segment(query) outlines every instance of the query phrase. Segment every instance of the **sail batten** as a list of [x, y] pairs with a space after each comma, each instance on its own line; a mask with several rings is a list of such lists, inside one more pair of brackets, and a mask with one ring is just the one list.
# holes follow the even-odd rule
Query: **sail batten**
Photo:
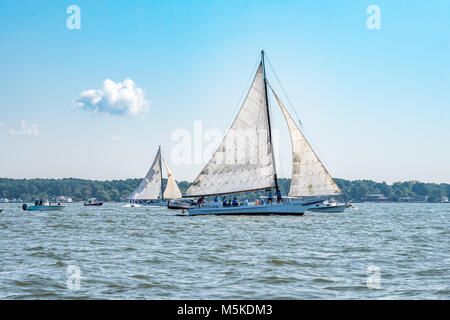
[[161, 154], [161, 148], [159, 148], [156, 156], [153, 163], [148, 172], [137, 188], [129, 195], [128, 200], [149, 200], [162, 199], [163, 196], [162, 191], [162, 177]]
[[316, 154], [296, 123], [292, 118], [287, 110], [273, 89], [271, 89], [282, 111], [290, 132], [292, 151], [292, 171], [291, 184], [289, 194], [290, 197], [306, 197], [332, 195], [340, 195], [341, 191]]
[[265, 97], [266, 93], [262, 62], [259, 66], [251, 86], [240, 110], [232, 125], [210, 160], [186, 192], [184, 196], [193, 196], [236, 193], [273, 188], [275, 184], [275, 171], [270, 138], [268, 111]]

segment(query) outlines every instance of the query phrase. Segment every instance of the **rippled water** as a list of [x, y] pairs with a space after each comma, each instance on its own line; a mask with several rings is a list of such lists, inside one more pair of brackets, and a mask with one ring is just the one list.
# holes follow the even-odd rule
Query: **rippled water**
[[[344, 213], [313, 213], [300, 217], [279, 216], [253, 217], [199, 216], [193, 217], [178, 216], [179, 213], [162, 208], [123, 208], [121, 204], [106, 204], [100, 208], [86, 208], [79, 204], [71, 204], [63, 212], [23, 212], [17, 204], [7, 204], [0, 216], [0, 299], [225, 299], [347, 299], [376, 298], [387, 299], [450, 298], [450, 204], [357, 204], [357, 208]], [[67, 288], [68, 265], [79, 266], [81, 274], [80, 288], [76, 290]], [[380, 289], [368, 289], [366, 279], [374, 272], [368, 272], [368, 267], [380, 269]]]

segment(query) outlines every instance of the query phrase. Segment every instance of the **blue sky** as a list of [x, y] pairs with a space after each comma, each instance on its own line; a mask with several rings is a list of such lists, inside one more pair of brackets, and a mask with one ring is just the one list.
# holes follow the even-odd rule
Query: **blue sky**
[[[450, 182], [449, 114], [450, 100], [450, 3], [445, 1], [110, 1], [10, 1], [0, 0], [0, 141], [1, 145], [0, 176], [15, 178], [50, 178], [73, 177], [107, 180], [144, 176], [160, 143], [177, 179], [194, 180], [203, 164], [175, 164], [171, 158], [171, 151], [176, 144], [171, 138], [173, 131], [182, 128], [192, 131], [195, 120], [201, 120], [204, 130], [211, 128], [226, 131], [239, 107], [239, 100], [257, 61], [261, 49], [265, 50], [319, 154], [335, 177], [350, 179], [371, 179], [379, 181], [420, 180], [432, 182]], [[84, 91], [101, 89], [105, 80], [122, 82], [130, 78], [150, 102], [148, 114], [141, 116], [95, 113], [75, 107], [73, 101]], [[279, 110], [273, 107], [274, 128], [280, 130], [280, 176], [290, 176], [290, 147], [289, 138]], [[73, 3], [81, 8], [81, 30], [68, 30], [66, 8]], [[377, 5], [381, 10], [381, 30], [369, 30], [366, 25], [368, 5]], [[269, 80], [279, 89], [274, 75], [268, 70]], [[26, 122], [24, 131], [21, 122]]]

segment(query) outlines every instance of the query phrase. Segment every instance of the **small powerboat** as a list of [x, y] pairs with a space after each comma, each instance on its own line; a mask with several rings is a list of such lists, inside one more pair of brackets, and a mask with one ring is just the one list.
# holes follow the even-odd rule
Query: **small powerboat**
[[21, 208], [25, 211], [59, 211], [64, 209], [65, 207], [66, 206], [58, 205], [54, 205], [46, 204], [40, 205], [28, 206], [27, 204], [23, 204]]
[[1, 207], [0, 209], [0, 213], [2, 213], [4, 211]]
[[332, 202], [324, 201], [308, 208], [307, 210], [309, 211], [316, 212], [326, 212], [339, 213], [344, 212], [347, 207], [350, 207], [345, 203]]
[[170, 200], [167, 205], [168, 209], [180, 210], [189, 209], [195, 208], [195, 203], [193, 200], [189, 201], [175, 200]]
[[84, 206], [102, 206], [103, 204], [103, 202], [99, 201], [98, 200], [97, 202], [95, 198], [91, 198], [86, 202], [84, 202]]

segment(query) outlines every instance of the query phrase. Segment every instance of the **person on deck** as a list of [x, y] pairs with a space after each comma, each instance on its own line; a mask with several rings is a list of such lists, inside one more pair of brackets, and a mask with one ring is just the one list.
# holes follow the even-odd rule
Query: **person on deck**
[[272, 204], [272, 195], [270, 191], [268, 195], [268, 201], [267, 199], [268, 204]]
[[281, 196], [281, 191], [278, 191], [277, 194], [277, 203], [279, 203], [283, 202], [282, 195]]
[[249, 203], [248, 199], [245, 199], [244, 202], [244, 206], [248, 206], [249, 204]]
[[232, 202], [232, 206], [239, 206], [239, 204], [237, 200], [237, 198], [234, 198]]
[[214, 202], [218, 202], [218, 196], [216, 195], [214, 199]]
[[224, 198], [223, 196], [222, 200], [222, 204], [224, 207], [228, 206], [228, 204], [225, 196]]
[[204, 205], [204, 200], [205, 200], [203, 196], [199, 198], [197, 202], [198, 206], [199, 207], [203, 207]]

